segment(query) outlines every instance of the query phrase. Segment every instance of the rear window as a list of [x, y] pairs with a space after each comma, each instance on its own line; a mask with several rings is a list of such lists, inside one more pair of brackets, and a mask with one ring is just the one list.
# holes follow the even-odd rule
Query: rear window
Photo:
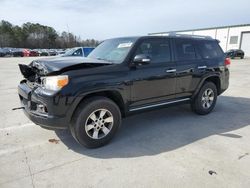
[[223, 52], [216, 41], [200, 41], [199, 44], [200, 42], [200, 47], [201, 53], [203, 57], [203, 58], [208, 59], [220, 57], [223, 55]]

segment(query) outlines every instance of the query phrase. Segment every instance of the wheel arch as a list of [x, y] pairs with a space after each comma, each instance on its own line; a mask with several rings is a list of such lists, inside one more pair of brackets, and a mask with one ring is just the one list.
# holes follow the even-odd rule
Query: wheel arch
[[222, 92], [221, 91], [221, 83], [219, 75], [212, 75], [208, 76], [202, 79], [202, 80], [195, 91], [192, 97], [193, 98], [198, 94], [201, 88], [204, 84], [206, 82], [210, 82], [214, 83], [217, 89], [217, 93], [219, 96]]
[[92, 98], [93, 97], [105, 97], [111, 100], [116, 103], [120, 110], [123, 117], [125, 116], [126, 112], [126, 110], [124, 100], [121, 93], [119, 91], [115, 90], [103, 90], [99, 91], [93, 91], [91, 92], [80, 96], [80, 98], [75, 106], [75, 107], [71, 116], [71, 121], [77, 109], [81, 104], [82, 103], [88, 99]]

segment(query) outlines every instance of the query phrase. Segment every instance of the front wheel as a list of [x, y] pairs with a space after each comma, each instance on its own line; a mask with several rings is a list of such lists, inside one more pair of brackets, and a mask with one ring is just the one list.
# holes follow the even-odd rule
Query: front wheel
[[70, 128], [72, 134], [75, 139], [81, 144], [89, 148], [95, 148], [100, 147], [107, 144], [114, 136], [118, 129], [121, 123], [121, 114], [118, 106], [111, 100], [107, 98], [103, 97], [95, 97], [88, 99], [79, 105], [74, 115], [72, 124]]
[[206, 82], [202, 87], [198, 94], [197, 95], [193, 100], [191, 103], [191, 107], [194, 112], [201, 115], [205, 115], [209, 113], [214, 109], [217, 99], [217, 89], [214, 83], [210, 82]]

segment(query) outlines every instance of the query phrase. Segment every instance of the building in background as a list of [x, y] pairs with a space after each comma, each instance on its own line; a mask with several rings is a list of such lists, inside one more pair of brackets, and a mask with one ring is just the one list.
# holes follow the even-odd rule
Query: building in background
[[244, 24], [242, 25], [235, 25], [219, 27], [208, 28], [200, 29], [184, 30], [167, 32], [151, 33], [148, 35], [158, 35], [162, 36], [167, 35], [170, 33], [183, 34], [198, 35], [209, 36], [220, 41], [220, 45], [224, 51], [226, 51], [232, 49], [241, 49], [245, 52], [245, 56], [246, 56], [250, 57], [250, 24]]

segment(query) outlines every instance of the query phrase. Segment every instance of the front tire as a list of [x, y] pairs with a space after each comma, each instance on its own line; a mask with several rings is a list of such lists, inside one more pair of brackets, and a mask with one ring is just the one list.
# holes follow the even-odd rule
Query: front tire
[[214, 83], [210, 82], [205, 82], [205, 83], [202, 87], [199, 92], [196, 96], [191, 103], [191, 107], [194, 112], [200, 115], [205, 115], [209, 113], [214, 109], [217, 99], [217, 89]]
[[78, 142], [82, 145], [89, 148], [95, 148], [103, 146], [107, 144], [114, 136], [120, 126], [121, 122], [121, 115], [119, 107], [111, 100], [105, 97], [94, 97], [87, 100], [80, 104], [75, 113], [73, 119], [70, 129], [73, 136], [76, 140]]

